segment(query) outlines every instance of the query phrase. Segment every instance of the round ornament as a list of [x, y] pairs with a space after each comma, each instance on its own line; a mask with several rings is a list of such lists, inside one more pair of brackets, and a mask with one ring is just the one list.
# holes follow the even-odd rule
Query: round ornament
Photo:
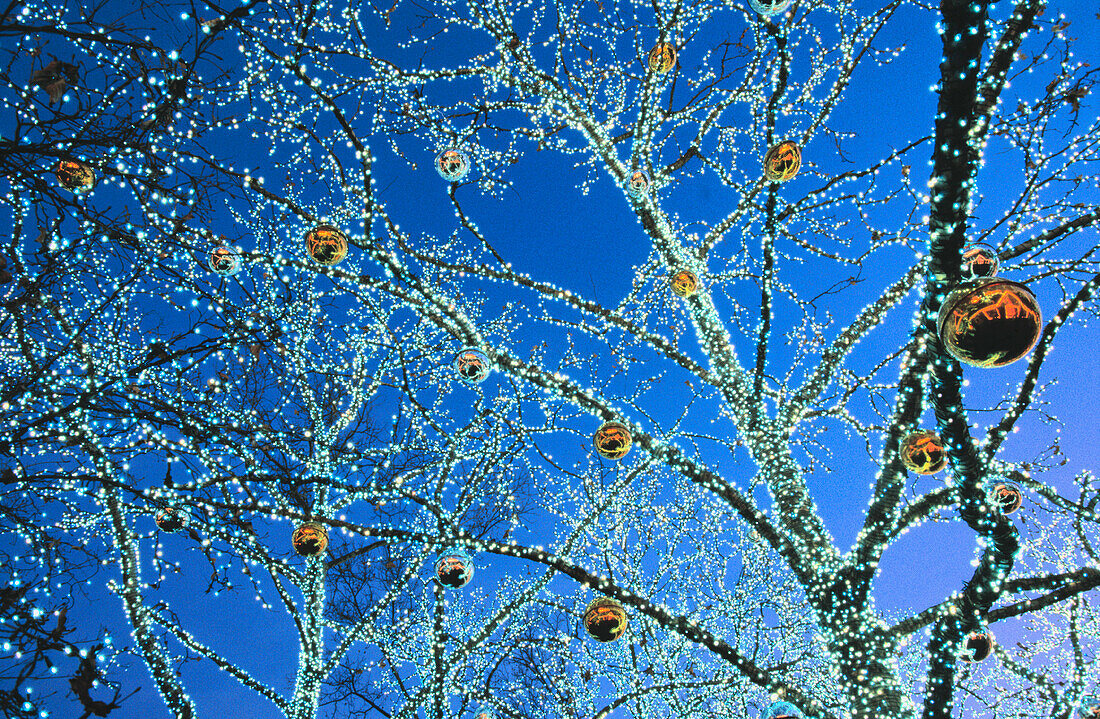
[[348, 249], [348, 238], [342, 231], [331, 225], [323, 224], [315, 227], [308, 232], [305, 237], [306, 248], [309, 255], [314, 261], [322, 265], [331, 266], [337, 264], [346, 257]]
[[677, 53], [675, 48], [672, 44], [660, 42], [656, 44], [650, 51], [648, 55], [647, 63], [650, 70], [660, 74], [667, 72], [675, 67], [677, 58]]
[[764, 710], [761, 715], [761, 719], [804, 719], [801, 712], [793, 703], [786, 701], [775, 701]]
[[322, 554], [327, 550], [328, 538], [327, 529], [323, 524], [308, 522], [301, 525], [294, 530], [291, 540], [293, 548], [297, 554], [307, 557], [314, 557]]
[[456, 549], [449, 549], [437, 559], [435, 568], [437, 579], [443, 586], [451, 588], [461, 588], [467, 585], [473, 576], [473, 563], [471, 557], [463, 551]]
[[233, 248], [226, 246], [218, 246], [211, 251], [209, 257], [209, 267], [215, 273], [222, 276], [231, 276], [236, 274], [241, 268], [242, 264], [240, 256]]
[[960, 658], [964, 661], [974, 663], [982, 661], [991, 654], [993, 646], [993, 635], [987, 630], [983, 632], [970, 632], [964, 641], [960, 650]]
[[947, 459], [942, 440], [935, 432], [928, 430], [922, 430], [908, 434], [902, 441], [900, 452], [903, 463], [907, 469], [916, 473], [926, 475], [934, 474], [945, 467]]
[[938, 330], [941, 341], [946, 351], [961, 362], [980, 367], [1002, 367], [1019, 359], [1028, 353], [1039, 339], [1042, 329], [1041, 311], [1035, 297], [1027, 287], [1017, 282], [998, 278], [987, 278], [960, 287], [948, 295], [940, 310], [938, 318]]
[[801, 150], [795, 142], [790, 140], [785, 140], [769, 149], [764, 158], [764, 174], [767, 181], [775, 183], [786, 182], [796, 176], [801, 166]]
[[471, 384], [477, 384], [483, 382], [490, 374], [492, 370], [491, 361], [485, 353], [476, 347], [468, 347], [461, 350], [454, 358], [454, 367], [460, 378], [465, 382]]
[[632, 438], [628, 429], [624, 424], [616, 421], [603, 422], [596, 432], [593, 439], [596, 449], [601, 457], [611, 460], [618, 460], [624, 457], [630, 450], [632, 443]]
[[635, 170], [631, 174], [627, 188], [628, 194], [634, 198], [639, 198], [647, 194], [650, 186], [650, 181], [647, 174], [640, 170]]
[[181, 510], [176, 508], [168, 507], [159, 510], [156, 514], [154, 520], [156, 525], [161, 531], [170, 532], [174, 532], [179, 530], [186, 526], [187, 520], [187, 515]]
[[452, 182], [459, 182], [468, 174], [470, 167], [470, 160], [466, 154], [455, 148], [449, 148], [439, 153], [435, 160], [435, 167], [438, 174], [445, 180]]
[[1017, 511], [1022, 505], [1022, 492], [1016, 485], [1005, 483], [1000, 483], [994, 486], [992, 493], [992, 497], [993, 503], [1003, 514], [1008, 515]]
[[1076, 719], [1100, 719], [1100, 698], [1094, 697], [1086, 697], [1080, 701], [1075, 711], [1075, 715]]
[[60, 160], [55, 167], [55, 173], [59, 182], [65, 189], [78, 194], [92, 189], [96, 181], [94, 171], [91, 166], [81, 162], [69, 160]]
[[963, 249], [962, 262], [960, 269], [960, 273], [962, 281], [971, 281], [996, 276], [999, 266], [999, 258], [996, 250], [989, 246], [981, 243], [975, 243]]
[[769, 17], [783, 13], [789, 8], [792, 0], [750, 0], [750, 4], [754, 10], [762, 16]]
[[671, 277], [670, 282], [671, 289], [674, 294], [682, 298], [691, 297], [697, 293], [699, 286], [698, 278], [695, 274], [687, 270], [679, 270]]
[[590, 602], [583, 615], [583, 624], [588, 634], [599, 642], [606, 643], [616, 640], [624, 633], [628, 623], [628, 618], [622, 605], [617, 601], [608, 597], [597, 597]]

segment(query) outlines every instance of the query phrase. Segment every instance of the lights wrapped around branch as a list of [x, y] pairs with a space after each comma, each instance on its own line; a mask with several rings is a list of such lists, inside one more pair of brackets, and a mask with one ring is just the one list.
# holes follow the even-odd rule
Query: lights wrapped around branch
[[1042, 330], [1041, 311], [1034, 295], [1024, 284], [999, 278], [988, 278], [958, 288], [948, 295], [941, 308], [938, 317], [938, 332], [945, 350], [959, 361], [979, 367], [1002, 367], [1015, 361], [1026, 355], [1038, 341]]
[[765, 178], [770, 182], [777, 183], [785, 182], [795, 177], [801, 166], [801, 151], [798, 145], [792, 140], [784, 140], [768, 150], [763, 161]]
[[960, 649], [960, 659], [966, 662], [973, 663], [980, 662], [989, 657], [992, 652], [994, 640], [992, 633], [988, 629], [982, 632], [970, 632], [964, 640]]
[[943, 469], [946, 464], [947, 458], [942, 441], [938, 434], [928, 429], [909, 433], [902, 441], [900, 451], [902, 461], [906, 468], [918, 474], [928, 475], [933, 474]]
[[991, 277], [995, 277], [998, 271], [1000, 262], [996, 250], [986, 244], [975, 243], [964, 248], [960, 270], [960, 276], [963, 281], [971, 281]]
[[435, 566], [436, 577], [440, 584], [446, 587], [458, 589], [466, 586], [472, 578], [474, 571], [472, 558], [465, 552], [456, 548], [452, 548], [445, 551], [438, 559]]
[[659, 74], [663, 74], [674, 68], [677, 60], [677, 52], [674, 46], [669, 43], [659, 42], [650, 50], [647, 60], [647, 64], [650, 70]]
[[469, 157], [464, 153], [456, 148], [448, 148], [439, 153], [435, 159], [435, 168], [440, 177], [449, 182], [458, 182], [465, 178], [469, 171], [471, 164]]
[[329, 266], [335, 265], [346, 257], [348, 250], [348, 238], [342, 231], [331, 225], [323, 224], [315, 227], [306, 234], [305, 239], [307, 252], [314, 261], [322, 265]]
[[761, 715], [761, 719], [804, 719], [800, 710], [793, 704], [787, 701], [776, 701], [765, 708]]
[[670, 286], [673, 293], [682, 298], [687, 298], [696, 294], [699, 288], [699, 284], [697, 276], [693, 273], [687, 270], [678, 270], [670, 279]]
[[241, 269], [242, 263], [240, 256], [233, 248], [226, 246], [217, 246], [210, 253], [208, 263], [211, 271], [221, 276], [231, 276], [236, 274]]
[[991, 493], [992, 503], [999, 509], [1002, 514], [1008, 515], [1017, 511], [1022, 505], [1022, 491], [1015, 485], [1007, 483], [997, 483]]
[[70, 191], [77, 194], [91, 190], [94, 186], [96, 181], [94, 170], [91, 166], [81, 162], [72, 160], [60, 160], [55, 167], [55, 174], [61, 186]]
[[597, 597], [590, 602], [583, 615], [583, 622], [585, 630], [591, 637], [600, 642], [607, 643], [617, 640], [625, 632], [628, 622], [628, 617], [622, 605], [617, 601], [608, 597]]
[[461, 380], [469, 384], [478, 384], [487, 379], [492, 370], [492, 364], [486, 353], [475, 347], [466, 347], [456, 354], [454, 361], [454, 367]]
[[769, 17], [783, 13], [789, 8], [792, 0], [750, 0], [750, 4], [755, 11], [762, 16]]
[[324, 525], [313, 522], [307, 522], [296, 528], [292, 535], [291, 541], [294, 551], [301, 556], [310, 557], [319, 556], [326, 551], [328, 543], [327, 529]]
[[632, 445], [632, 437], [627, 427], [623, 423], [615, 421], [603, 422], [594, 435], [593, 441], [598, 454], [602, 457], [609, 460], [618, 460], [623, 458], [629, 451]]
[[156, 514], [154, 520], [156, 525], [161, 531], [170, 532], [175, 532], [185, 527], [187, 523], [187, 514], [179, 508], [169, 507], [160, 509]]

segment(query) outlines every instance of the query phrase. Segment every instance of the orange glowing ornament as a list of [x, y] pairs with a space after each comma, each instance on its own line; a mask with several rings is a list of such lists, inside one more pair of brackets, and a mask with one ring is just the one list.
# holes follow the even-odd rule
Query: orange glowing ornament
[[678, 270], [670, 279], [670, 286], [673, 293], [682, 298], [691, 297], [697, 293], [699, 286], [698, 278], [695, 274], [687, 270]]
[[801, 151], [798, 145], [792, 140], [785, 140], [769, 149], [764, 158], [764, 175], [769, 182], [778, 183], [785, 182], [795, 177], [801, 166]]
[[963, 363], [985, 368], [1003, 367], [1025, 356], [1037, 342], [1042, 330], [1042, 316], [1036, 298], [1027, 287], [1019, 283], [999, 278], [988, 278], [960, 287], [948, 295], [941, 307], [938, 317], [938, 331], [944, 350]]
[[630, 450], [632, 443], [632, 437], [626, 425], [616, 421], [609, 421], [602, 424], [595, 433], [593, 440], [597, 451], [601, 457], [611, 460], [618, 460], [624, 457]]
[[94, 171], [91, 166], [81, 162], [69, 160], [60, 160], [55, 167], [55, 173], [60, 184], [66, 189], [77, 194], [88, 191], [94, 187], [96, 181]]
[[324, 525], [313, 522], [307, 522], [296, 528], [292, 535], [291, 541], [293, 548], [297, 554], [307, 557], [315, 557], [324, 553], [327, 549], [328, 539], [327, 530]]
[[675, 67], [677, 58], [677, 53], [675, 48], [672, 44], [661, 42], [655, 45], [650, 51], [648, 55], [647, 63], [650, 70], [659, 74], [665, 73]]
[[900, 452], [902, 461], [906, 468], [916, 473], [926, 475], [934, 474], [944, 468], [947, 460], [942, 441], [938, 434], [929, 430], [923, 430], [908, 434], [902, 441]]
[[628, 617], [622, 605], [617, 601], [608, 597], [598, 597], [590, 602], [583, 615], [583, 622], [586, 632], [596, 640], [602, 643], [608, 643], [616, 640], [625, 632], [628, 622]]
[[305, 239], [307, 252], [314, 261], [322, 265], [329, 266], [335, 265], [346, 257], [348, 249], [348, 238], [342, 231], [331, 225], [323, 224], [315, 227], [306, 234]]

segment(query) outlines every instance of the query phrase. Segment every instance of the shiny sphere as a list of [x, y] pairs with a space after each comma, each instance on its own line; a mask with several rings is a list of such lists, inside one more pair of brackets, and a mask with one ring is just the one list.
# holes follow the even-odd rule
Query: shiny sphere
[[766, 708], [761, 715], [761, 719], [804, 719], [801, 712], [793, 703], [786, 701], [775, 701]]
[[209, 267], [215, 273], [222, 276], [230, 276], [236, 274], [241, 268], [242, 264], [240, 256], [233, 248], [225, 246], [218, 246], [211, 251], [209, 257]]
[[630, 196], [636, 198], [642, 197], [648, 193], [650, 182], [647, 174], [640, 170], [634, 170], [631, 175], [627, 187], [627, 191]]
[[768, 17], [780, 14], [785, 12], [791, 4], [792, 0], [750, 0], [750, 4], [755, 11], [763, 16]]
[[790, 140], [786, 140], [768, 149], [764, 159], [764, 176], [770, 182], [776, 183], [788, 181], [796, 176], [801, 166], [801, 150], [795, 142]]
[[1036, 298], [1024, 284], [997, 278], [989, 278], [957, 288], [947, 297], [940, 310], [938, 318], [938, 331], [945, 350], [961, 362], [980, 367], [1002, 367], [1024, 357], [1037, 342], [1042, 332], [1042, 317]]
[[628, 623], [628, 617], [622, 605], [617, 601], [608, 597], [598, 597], [590, 602], [583, 615], [583, 622], [586, 632], [597, 641], [605, 643], [615, 641], [624, 633]]
[[441, 585], [451, 588], [462, 588], [470, 582], [474, 572], [472, 558], [463, 551], [455, 549], [449, 549], [438, 558], [435, 568], [436, 576]]
[[315, 227], [306, 234], [305, 239], [307, 252], [312, 259], [319, 264], [329, 266], [337, 264], [346, 257], [348, 249], [348, 238], [342, 231], [331, 225], [323, 224]]
[[960, 652], [960, 658], [964, 661], [973, 663], [982, 661], [988, 657], [992, 651], [994, 639], [992, 633], [987, 630], [983, 632], [970, 632], [963, 642]]
[[611, 460], [618, 460], [624, 457], [630, 450], [632, 443], [632, 438], [628, 429], [624, 424], [616, 421], [607, 421], [600, 426], [593, 437], [595, 448], [601, 457]]
[[85, 163], [69, 160], [60, 160], [55, 167], [55, 173], [60, 184], [66, 189], [75, 193], [86, 192], [94, 187], [96, 180], [93, 168]]
[[301, 556], [314, 557], [322, 554], [327, 550], [328, 536], [326, 527], [318, 523], [307, 522], [296, 528], [292, 535], [291, 541], [294, 551]]
[[187, 520], [187, 515], [180, 509], [170, 507], [161, 509], [156, 513], [154, 521], [156, 525], [161, 531], [170, 532], [174, 532], [179, 530], [186, 526]]
[[1086, 697], [1080, 701], [1075, 711], [1075, 715], [1076, 719], [1100, 719], [1100, 698], [1094, 697]]
[[945, 467], [947, 459], [942, 440], [935, 432], [928, 430], [923, 430], [908, 434], [902, 441], [900, 451], [902, 461], [906, 468], [918, 474], [928, 475], [936, 473]]
[[468, 347], [461, 350], [454, 358], [454, 367], [460, 378], [465, 382], [471, 384], [477, 384], [483, 382], [490, 374], [492, 370], [491, 361], [485, 353], [476, 347]]
[[667, 43], [657, 43], [650, 51], [647, 59], [647, 63], [650, 70], [659, 74], [663, 74], [676, 66], [677, 53], [675, 47], [671, 44]]
[[687, 270], [679, 270], [670, 278], [670, 286], [673, 293], [678, 296], [684, 298], [691, 297], [697, 293], [699, 286], [698, 278], [695, 274]]
[[994, 506], [998, 507], [1001, 512], [1006, 515], [1011, 514], [1018, 510], [1022, 505], [1022, 492], [1016, 485], [1005, 483], [998, 483], [994, 488], [991, 494]]
[[971, 281], [996, 276], [1000, 262], [996, 250], [989, 246], [981, 243], [975, 243], [963, 249], [960, 277], [964, 281]]
[[470, 168], [470, 160], [466, 154], [455, 148], [449, 148], [439, 153], [435, 160], [435, 167], [438, 174], [445, 180], [452, 182], [458, 182], [465, 178]]

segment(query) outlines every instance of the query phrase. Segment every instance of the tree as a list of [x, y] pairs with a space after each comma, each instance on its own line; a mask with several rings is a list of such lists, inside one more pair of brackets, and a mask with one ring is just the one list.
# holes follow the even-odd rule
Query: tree
[[[65, 133], [44, 134], [36, 160], [57, 148], [137, 189], [86, 192], [65, 215], [78, 229], [60, 267], [89, 286], [120, 289], [91, 299], [73, 279], [44, 287], [46, 261], [13, 261], [18, 288], [42, 287], [31, 304], [9, 289], [3, 351], [13, 379], [4, 406], [19, 490], [56, 500], [56, 524], [110, 560], [138, 654], [174, 717], [201, 713], [189, 662], [212, 664], [285, 717], [497, 714], [503, 717], [751, 714], [782, 698], [808, 717], [1089, 716], [1094, 704], [1095, 492], [1087, 432], [1056, 433], [1058, 417], [1075, 430], [1090, 331], [1081, 318], [1096, 311], [1099, 121], [1088, 97], [1096, 76], [1069, 32], [1083, 22], [1032, 0], [1010, 7], [946, 0], [939, 9], [902, 1], [869, 3], [407, 4], [379, 7], [256, 3], [184, 13], [194, 59], [174, 70], [177, 52], [160, 50], [165, 76], [201, 86], [142, 101], [137, 127], [157, 135], [73, 150]], [[265, 611], [277, 605], [299, 647], [288, 690], [232, 658], [239, 646], [187, 611], [199, 567], [231, 616], [242, 612], [235, 571]], [[577, 621], [595, 596], [616, 600], [630, 620], [624, 637], [598, 645]], [[13, 181], [12, 208], [56, 195], [29, 169]], [[474, 585], [446, 588], [435, 563], [448, 557], [476, 566]], [[36, 79], [52, 104], [73, 80], [63, 64]], [[903, 31], [939, 27], [940, 46], [904, 48]], [[186, 102], [188, 123], [164, 127], [160, 108]], [[891, 555], [915, 562], [889, 591]], [[908, 470], [943, 459], [944, 483]], [[972, 282], [995, 259], [1008, 282]], [[306, 526], [313, 542], [294, 557], [289, 537]], [[184, 44], [166, 23], [154, 48]], [[173, 191], [143, 189], [149, 177], [171, 179]], [[925, 69], [936, 92], [912, 98]], [[164, 172], [135, 170], [152, 151]], [[140, 230], [125, 215], [126, 206], [142, 207]]]

